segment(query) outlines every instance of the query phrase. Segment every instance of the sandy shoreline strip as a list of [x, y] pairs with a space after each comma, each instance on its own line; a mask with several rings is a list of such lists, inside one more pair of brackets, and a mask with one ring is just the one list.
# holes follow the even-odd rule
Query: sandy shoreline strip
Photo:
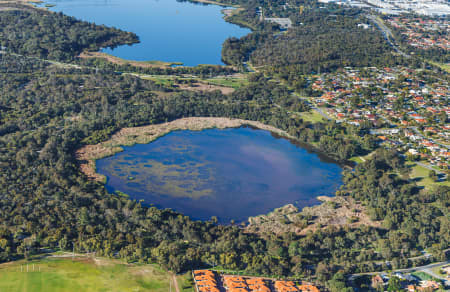
[[80, 164], [81, 171], [91, 179], [98, 181], [105, 181], [105, 177], [96, 172], [96, 165], [95, 161], [99, 159], [111, 156], [124, 150], [121, 146], [130, 146], [136, 144], [146, 144], [173, 131], [180, 130], [192, 130], [197, 131], [214, 128], [220, 129], [240, 127], [246, 125], [260, 129], [269, 131], [281, 136], [289, 138], [294, 138], [286, 132], [272, 126], [266, 125], [260, 122], [238, 119], [207, 117], [192, 117], [188, 118], [184, 118], [161, 124], [157, 124], [139, 127], [127, 128], [123, 128], [115, 134], [108, 140], [95, 145], [87, 145], [76, 151], [76, 157]]
[[241, 7], [238, 5], [228, 4], [219, 2], [212, 0], [192, 0], [190, 1], [195, 2], [207, 4], [211, 4], [219, 6], [228, 7]]
[[[128, 60], [124, 59], [102, 52], [83, 51], [78, 57], [82, 59], [86, 59], [97, 58], [103, 59], [111, 63], [121, 65], [127, 65], [144, 68], [171, 68], [172, 65], [182, 65], [182, 63], [176, 62], [152, 61], [142, 61]], [[127, 44], [122, 44], [125, 45]]]

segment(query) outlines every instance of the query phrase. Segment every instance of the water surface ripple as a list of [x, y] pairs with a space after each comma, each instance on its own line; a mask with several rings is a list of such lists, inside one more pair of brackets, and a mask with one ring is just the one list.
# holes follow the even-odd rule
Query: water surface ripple
[[196, 4], [188, 2], [179, 2], [174, 0], [54, 0], [49, 0], [48, 4], [57, 4], [49, 10], [63, 13], [84, 20], [118, 28], [136, 33], [142, 41], [138, 44], [121, 46], [115, 49], [104, 49], [105, 52], [124, 59], [142, 61], [156, 60], [168, 62], [181, 62], [188, 66], [194, 66], [200, 64], [221, 64], [221, 50], [223, 42], [229, 37], [241, 37], [248, 34], [251, 30], [226, 22], [223, 18], [222, 7], [215, 5]]
[[140, 144], [124, 148], [123, 152], [97, 161], [97, 171], [108, 178], [106, 186], [110, 192], [121, 191], [136, 199], [144, 199], [145, 203], [164, 208], [171, 208], [196, 219], [209, 219], [216, 215], [222, 223], [229, 223], [231, 219], [242, 221], [251, 216], [267, 213], [275, 208], [291, 203], [301, 207], [317, 204], [316, 197], [320, 195], [333, 195], [341, 183], [341, 170], [340, 166], [320, 158], [317, 154], [309, 152], [285, 139], [274, 137], [269, 131], [257, 130], [244, 127], [236, 129], [192, 131], [179, 131], [173, 132], [148, 144]]

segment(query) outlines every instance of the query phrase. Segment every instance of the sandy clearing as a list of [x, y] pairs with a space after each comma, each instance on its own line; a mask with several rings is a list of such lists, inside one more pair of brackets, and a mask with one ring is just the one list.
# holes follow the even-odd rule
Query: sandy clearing
[[99, 58], [104, 59], [114, 64], [123, 65], [131, 65], [136, 67], [147, 68], [167, 68], [176, 63], [169, 63], [161, 61], [141, 61], [127, 60], [116, 57], [102, 52], [93, 52], [83, 51], [79, 56], [79, 58], [85, 59], [94, 58]]
[[[363, 225], [381, 228], [381, 222], [371, 220], [366, 208], [362, 204], [347, 196], [336, 196], [334, 197], [320, 196], [316, 198], [321, 202], [321, 204], [309, 207], [304, 207], [301, 211], [296, 207], [291, 204], [278, 208], [266, 215], [261, 215], [249, 218], [249, 224], [245, 230], [250, 233], [259, 233], [263, 234], [270, 233], [281, 235], [290, 232], [301, 235], [306, 235], [308, 232], [326, 228], [330, 226], [347, 226], [351, 228], [356, 228]], [[311, 218], [306, 226], [304, 226], [304, 218]]]
[[222, 94], [226, 95], [231, 93], [235, 91], [235, 89], [231, 87], [227, 87], [214, 85], [198, 82], [191, 85], [181, 84], [179, 84], [179, 88], [183, 90], [196, 91], [204, 91], [209, 92], [217, 90], [221, 91]]

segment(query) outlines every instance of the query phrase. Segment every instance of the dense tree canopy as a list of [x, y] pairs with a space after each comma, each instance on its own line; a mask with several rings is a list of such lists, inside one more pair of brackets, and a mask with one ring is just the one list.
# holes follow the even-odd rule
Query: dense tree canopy
[[138, 38], [135, 34], [122, 31], [117, 29], [91, 23], [80, 21], [60, 13], [51, 13], [43, 10], [31, 9], [18, 5], [18, 10], [8, 10], [0, 13], [0, 45], [15, 53], [47, 59], [65, 61], [74, 60], [72, 59], [84, 50], [98, 50], [103, 47], [114, 47], [120, 44], [138, 42]]

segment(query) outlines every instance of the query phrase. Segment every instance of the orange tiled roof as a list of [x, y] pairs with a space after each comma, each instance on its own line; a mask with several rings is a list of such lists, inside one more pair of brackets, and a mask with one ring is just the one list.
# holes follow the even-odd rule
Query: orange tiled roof
[[220, 290], [216, 287], [198, 287], [199, 291], [202, 292], [220, 292]]
[[244, 288], [231, 288], [230, 287], [229, 292], [248, 292], [248, 290]]
[[217, 285], [215, 281], [207, 280], [203, 280], [205, 281], [197, 281], [197, 285], [200, 286], [215, 286]]
[[243, 277], [237, 276], [225, 276], [224, 279], [226, 281], [240, 282], [244, 282], [245, 281]]
[[270, 292], [271, 290], [265, 285], [255, 284], [257, 285], [249, 285], [249, 289], [253, 292]]
[[194, 273], [195, 275], [200, 274], [209, 274], [214, 275], [214, 272], [213, 272], [209, 270], [198, 270], [194, 271]]
[[228, 287], [233, 288], [246, 288], [247, 286], [248, 285], [244, 282], [227, 282], [225, 283]]
[[275, 283], [275, 287], [278, 292], [295, 292], [299, 290], [295, 287], [295, 283], [291, 281], [276, 281]]
[[195, 280], [200, 281], [206, 280], [210, 280], [215, 281], [214, 276], [208, 275], [198, 275], [200, 276], [195, 276]]
[[320, 292], [320, 290], [316, 287], [312, 285], [299, 285], [298, 287], [300, 291], [305, 292]]
[[251, 279], [247, 279], [246, 282], [246, 283], [250, 285], [251, 284], [260, 284], [264, 285], [265, 283], [263, 279], [261, 278], [249, 278]]

